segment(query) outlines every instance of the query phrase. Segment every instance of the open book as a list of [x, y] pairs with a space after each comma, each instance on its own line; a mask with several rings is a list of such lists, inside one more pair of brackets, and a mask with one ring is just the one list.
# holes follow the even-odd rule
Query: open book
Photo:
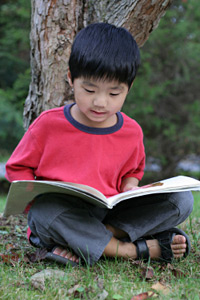
[[4, 216], [6, 217], [13, 214], [18, 214], [23, 213], [26, 207], [37, 195], [47, 193], [59, 193], [66, 194], [66, 202], [67, 200], [67, 195], [70, 195], [78, 197], [88, 202], [101, 207], [106, 207], [112, 209], [115, 205], [124, 200], [136, 197], [153, 194], [164, 193], [187, 191], [200, 191], [200, 181], [186, 176], [177, 176], [171, 178], [147, 185], [140, 187], [136, 187], [129, 191], [118, 194], [109, 198], [107, 198], [99, 191], [89, 186], [81, 184], [51, 181], [33, 181], [29, 180], [15, 181], [12, 182], [7, 198], [6, 206], [4, 212]]

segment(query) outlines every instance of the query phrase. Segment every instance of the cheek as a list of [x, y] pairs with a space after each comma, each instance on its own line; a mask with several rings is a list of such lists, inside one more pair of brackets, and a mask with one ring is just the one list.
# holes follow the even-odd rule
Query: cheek
[[118, 99], [119, 100], [115, 102], [116, 107], [121, 108], [124, 103], [125, 99], [125, 97], [120, 97], [122, 98]]
[[86, 108], [85, 109], [89, 106], [89, 102], [87, 98], [88, 97], [85, 97], [81, 94], [80, 94], [76, 96], [75, 100], [79, 107], [84, 108], [82, 109]]

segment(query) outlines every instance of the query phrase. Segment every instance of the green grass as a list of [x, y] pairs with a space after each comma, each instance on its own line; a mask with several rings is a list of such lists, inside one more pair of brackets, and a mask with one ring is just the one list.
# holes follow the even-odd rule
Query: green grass
[[[200, 270], [199, 266], [200, 258], [200, 193], [194, 193], [195, 199], [195, 203], [193, 212], [188, 220], [184, 222], [181, 226], [191, 237], [192, 250], [190, 255], [184, 260], [171, 264], [150, 263], [148, 268], [154, 273], [149, 278], [147, 272], [148, 264], [124, 261], [120, 260], [101, 260], [93, 267], [85, 267], [75, 268], [59, 266], [42, 261], [38, 263], [28, 263], [22, 258], [17, 262], [13, 262], [13, 265], [0, 263], [0, 299], [8, 300], [27, 299], [45, 299], [43, 300], [60, 299], [68, 300], [75, 299], [108, 299], [106, 300], [119, 299], [130, 300], [135, 295], [145, 292], [150, 292], [153, 284], [160, 282], [163, 286], [168, 287], [167, 294], [156, 291], [157, 299], [187, 299], [196, 300], [200, 299]], [[26, 219], [21, 217], [10, 217], [7, 221], [0, 218], [0, 252], [4, 254], [9, 253], [9, 249], [15, 252], [26, 254], [26, 253], [34, 250], [26, 243], [24, 226], [26, 223]], [[46, 278], [42, 284], [37, 288], [33, 286], [31, 275], [47, 269], [64, 271], [66, 275], [58, 278], [55, 276], [50, 279]], [[0, 211], [2, 212], [5, 205], [5, 197], [0, 197]]]
[[6, 200], [6, 196], [1, 196], [0, 194], [0, 212], [3, 212], [5, 206]]

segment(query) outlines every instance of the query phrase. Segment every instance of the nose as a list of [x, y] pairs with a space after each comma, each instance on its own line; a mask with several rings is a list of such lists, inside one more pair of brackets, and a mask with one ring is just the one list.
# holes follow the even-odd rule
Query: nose
[[107, 98], [105, 94], [98, 94], [100, 95], [96, 95], [93, 101], [94, 106], [99, 107], [105, 107], [107, 104]]

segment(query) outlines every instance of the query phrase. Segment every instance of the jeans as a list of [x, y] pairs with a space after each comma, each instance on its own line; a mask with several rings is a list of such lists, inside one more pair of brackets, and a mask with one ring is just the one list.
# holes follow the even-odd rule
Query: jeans
[[179, 193], [171, 193], [148, 195], [123, 201], [110, 210], [106, 208], [100, 208], [72, 196], [68, 196], [60, 194], [51, 193], [38, 196], [30, 210], [28, 216], [28, 223], [32, 233], [32, 237], [45, 247], [52, 248], [57, 245], [64, 247], [70, 247], [77, 255], [81, 257], [91, 265], [98, 261], [113, 235], [104, 225], [109, 224], [124, 231], [128, 234], [128, 239], [131, 243], [140, 238], [164, 231], [176, 226], [181, 223], [189, 216], [192, 211], [193, 205], [193, 197], [191, 192], [181, 192]]

